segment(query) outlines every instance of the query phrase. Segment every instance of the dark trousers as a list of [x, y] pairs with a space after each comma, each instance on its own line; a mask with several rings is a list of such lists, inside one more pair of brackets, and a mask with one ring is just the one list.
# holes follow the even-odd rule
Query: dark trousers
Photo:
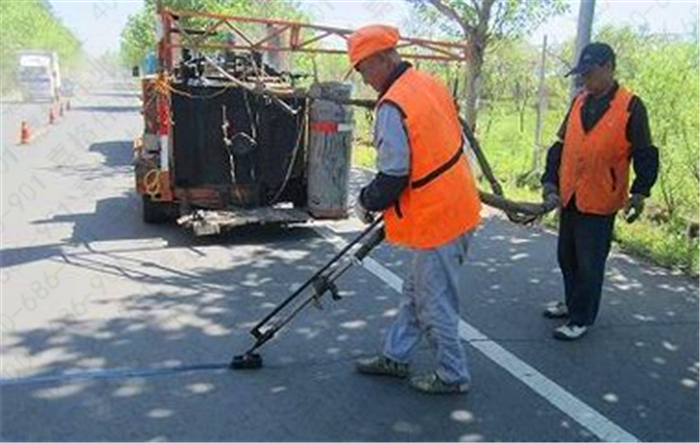
[[602, 216], [580, 212], [572, 199], [569, 205], [561, 210], [560, 218], [558, 244], [558, 259], [563, 276], [565, 292], [565, 300], [568, 308], [570, 322], [579, 325], [592, 325], [596, 318], [599, 308], [605, 271], [605, 264], [611, 245], [615, 214]]

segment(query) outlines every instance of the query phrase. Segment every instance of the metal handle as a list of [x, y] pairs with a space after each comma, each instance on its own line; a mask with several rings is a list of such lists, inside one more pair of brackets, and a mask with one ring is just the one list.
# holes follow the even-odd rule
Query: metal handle
[[385, 231], [383, 226], [378, 229], [372, 233], [372, 234], [364, 244], [355, 252], [354, 256], [357, 260], [361, 261], [377, 246], [385, 239]]

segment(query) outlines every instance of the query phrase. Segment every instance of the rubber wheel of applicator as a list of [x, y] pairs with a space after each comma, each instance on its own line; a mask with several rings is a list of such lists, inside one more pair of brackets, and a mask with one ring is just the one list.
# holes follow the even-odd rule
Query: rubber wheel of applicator
[[234, 356], [229, 368], [235, 370], [242, 369], [259, 369], [263, 367], [262, 358], [260, 354], [253, 353]]

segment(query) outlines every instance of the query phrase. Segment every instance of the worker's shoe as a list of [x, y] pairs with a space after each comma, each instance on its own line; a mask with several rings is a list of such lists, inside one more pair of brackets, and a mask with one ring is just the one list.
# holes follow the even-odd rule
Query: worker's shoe
[[568, 323], [568, 324], [561, 326], [553, 331], [553, 337], [560, 340], [571, 341], [576, 340], [580, 338], [587, 333], [588, 328], [584, 325], [576, 325], [572, 323]]
[[406, 363], [400, 363], [381, 355], [360, 359], [356, 363], [356, 368], [358, 372], [366, 374], [377, 375], [385, 375], [400, 378], [406, 378], [410, 372], [410, 365]]
[[548, 307], [543, 311], [543, 316], [547, 318], [555, 319], [564, 318], [568, 317], [568, 310], [567, 305], [563, 302], [559, 301]]
[[440, 379], [438, 375], [434, 373], [421, 374], [414, 377], [410, 380], [411, 387], [422, 392], [433, 394], [465, 394], [469, 389], [469, 383], [447, 383]]

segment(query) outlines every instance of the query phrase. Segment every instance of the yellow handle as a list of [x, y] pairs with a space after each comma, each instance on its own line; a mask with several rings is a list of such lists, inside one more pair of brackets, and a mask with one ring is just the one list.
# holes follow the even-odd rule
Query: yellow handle
[[157, 169], [151, 169], [145, 174], [144, 179], [144, 183], [146, 192], [149, 196], [153, 197], [161, 192], [160, 171]]

